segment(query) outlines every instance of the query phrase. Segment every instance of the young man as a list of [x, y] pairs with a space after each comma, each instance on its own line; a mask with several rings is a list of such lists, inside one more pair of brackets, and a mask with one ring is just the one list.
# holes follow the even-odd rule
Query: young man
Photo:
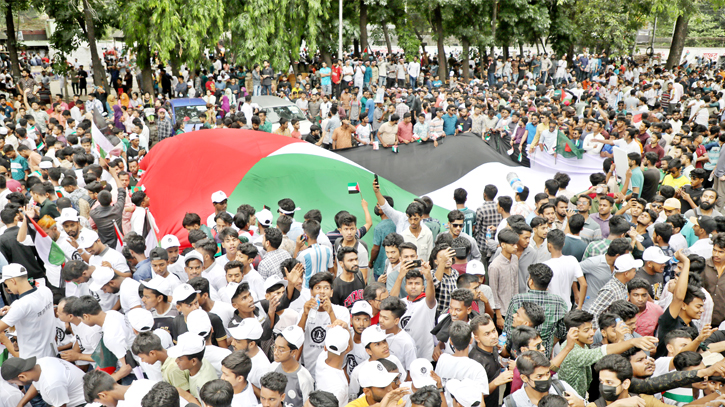
[[79, 248], [88, 252], [91, 256], [88, 262], [89, 266], [100, 267], [110, 267], [115, 273], [124, 277], [132, 277], [132, 274], [124, 256], [119, 252], [102, 243], [97, 233], [88, 229], [83, 229], [79, 235], [77, 241]]
[[507, 310], [512, 298], [518, 291], [518, 268], [517, 245], [519, 241], [519, 237], [517, 233], [512, 230], [507, 228], [500, 231], [498, 236], [498, 240], [502, 250], [501, 255], [495, 258], [491, 263], [489, 267], [489, 283], [494, 295], [494, 310], [496, 314], [496, 324], [499, 329], [503, 329]]
[[302, 226], [304, 234], [300, 235], [296, 241], [295, 258], [304, 265], [305, 269], [304, 283], [303, 287], [309, 287], [309, 281], [311, 276], [318, 273], [327, 271], [331, 273], [336, 274], [334, 269], [333, 254], [331, 249], [318, 243], [317, 238], [319, 236], [321, 227], [319, 222], [315, 220], [306, 220]]
[[406, 275], [406, 287], [407, 295], [403, 300], [406, 306], [406, 311], [401, 320], [401, 326], [414, 340], [418, 358], [422, 358], [431, 361], [434, 344], [433, 337], [430, 332], [435, 326], [435, 316], [437, 303], [435, 297], [435, 291], [431, 269], [429, 264], [425, 262], [419, 271], [415, 269], [408, 271]]
[[92, 274], [92, 280], [88, 288], [93, 292], [101, 291], [107, 294], [119, 294], [119, 300], [120, 308], [124, 314], [128, 313], [131, 309], [142, 307], [143, 305], [139, 296], [140, 283], [132, 278], [124, 277], [115, 273], [110, 267], [96, 267]]
[[467, 192], [464, 188], [459, 188], [454, 191], [454, 200], [456, 204], [456, 209], [463, 213], [464, 215], [462, 232], [470, 236], [474, 236], [474, 226], [476, 218], [476, 211], [470, 209], [465, 206], [467, 199]]
[[[154, 381], [146, 379], [139, 379], [132, 382], [130, 386], [117, 384], [113, 377], [104, 371], [98, 370], [94, 370], [83, 376], [83, 390], [86, 400], [108, 407], [113, 407], [119, 404], [123, 405], [146, 406], [151, 403], [142, 403], [142, 400], [146, 400], [154, 396], [148, 397], [152, 394], [152, 389], [157, 389], [158, 387], [154, 385]], [[174, 405], [179, 405], [181, 401], [180, 397], [183, 397], [187, 402], [198, 403], [199, 401], [184, 391], [173, 393], [174, 401]], [[153, 404], [153, 406], [158, 406], [158, 404]], [[168, 395], [170, 399], [173, 396]]]
[[180, 370], [184, 371], [188, 371], [190, 392], [192, 396], [198, 399], [202, 387], [208, 382], [217, 379], [218, 377], [212, 365], [204, 358], [205, 348], [204, 339], [191, 331], [183, 334], [179, 335], [176, 345], [168, 349], [168, 355], [173, 358], [176, 358], [176, 363]]
[[339, 403], [341, 407], [348, 397], [348, 381], [343, 369], [346, 359], [346, 354], [352, 347], [351, 337], [347, 327], [339, 325], [331, 328], [328, 332], [325, 339], [325, 346], [326, 352], [321, 353], [316, 364], [316, 377], [321, 379], [316, 384], [317, 390], [327, 391], [333, 394], [339, 400], [343, 401]]
[[232, 386], [234, 393], [231, 404], [232, 407], [241, 407], [253, 405], [258, 402], [257, 398], [250, 384], [247, 379], [251, 370], [252, 364], [250, 358], [241, 351], [236, 351], [222, 359], [222, 372], [221, 379], [229, 382]]
[[349, 389], [350, 399], [354, 399], [360, 395], [361, 389], [361, 385], [360, 380], [362, 380], [361, 374], [365, 371], [365, 367], [371, 363], [382, 359], [386, 359], [396, 365], [399, 372], [406, 372], [398, 358], [390, 353], [387, 340], [390, 336], [377, 325], [372, 325], [365, 329], [361, 336], [361, 342], [369, 358], [361, 363], [355, 368], [350, 376]]
[[270, 363], [263, 351], [260, 349], [263, 330], [262, 325], [254, 318], [246, 318], [240, 322], [238, 326], [229, 329], [232, 337], [232, 346], [235, 351], [240, 351], [250, 358], [252, 365], [249, 374], [245, 377], [252, 386], [252, 390], [255, 395], [258, 395], [260, 391], [260, 380], [264, 373], [269, 371]]
[[549, 291], [562, 297], [567, 305], [567, 309], [571, 309], [571, 292], [576, 300], [576, 308], [581, 309], [586, 298], [587, 284], [578, 261], [574, 256], [565, 256], [562, 252], [566, 239], [565, 233], [562, 230], [554, 229], [547, 234], [547, 246], [552, 258], [543, 263], [553, 270], [553, 278], [549, 285]]
[[637, 307], [638, 310], [636, 322], [635, 332], [643, 336], [653, 336], [656, 330], [659, 317], [664, 313], [661, 307], [654, 302], [649, 300], [649, 293], [651, 290], [651, 285], [647, 280], [636, 277], [627, 283], [628, 295], [628, 301]]
[[169, 256], [168, 251], [160, 247], [157, 247], [152, 249], [149, 255], [152, 270], [154, 273], [152, 279], [161, 279], [167, 282], [172, 291], [182, 282], [177, 275], [169, 271]]
[[394, 389], [396, 379], [399, 378], [399, 373], [388, 372], [380, 361], [371, 361], [370, 362], [360, 366], [360, 375], [359, 373], [360, 380], [359, 385], [362, 389], [363, 394], [348, 404], [349, 407], [358, 407], [371, 406], [381, 402], [385, 396]]
[[260, 395], [261, 406], [269, 407], [284, 407], [288, 404], [285, 403], [286, 397], [286, 389], [289, 381], [287, 376], [281, 373], [275, 372], [270, 372], [261, 378], [262, 388]]
[[591, 313], [594, 317], [594, 321], [593, 325], [594, 329], [598, 329], [598, 321], [599, 315], [607, 309], [614, 301], [627, 299], [627, 290], [626, 285], [636, 274], [636, 270], [644, 265], [641, 260], [635, 260], [631, 254], [625, 254], [618, 257], [614, 263], [613, 275], [598, 292], [594, 301], [587, 307], [587, 311]]
[[186, 371], [182, 371], [176, 363], [176, 359], [168, 355], [167, 350], [163, 348], [160, 338], [152, 332], [140, 332], [136, 337], [131, 348], [133, 354], [137, 356], [143, 362], [153, 366], [157, 362], [161, 362], [161, 374], [164, 381], [169, 383], [186, 391], [190, 391], [189, 382], [189, 373]]
[[[469, 351], [472, 340], [472, 335], [471, 328], [468, 323], [461, 321], [455, 321], [450, 325], [449, 334], [449, 343], [452, 350], [453, 348], [453, 354], [441, 354], [437, 361], [435, 372], [443, 381], [455, 379], [461, 380], [466, 379], [472, 379], [484, 388], [484, 394], [488, 395], [489, 391], [489, 382], [484, 366], [469, 357]], [[450, 399], [450, 395], [447, 391], [446, 396], [448, 402]]]
[[308, 370], [298, 362], [298, 358], [301, 348], [305, 342], [305, 333], [299, 326], [289, 326], [275, 339], [274, 354], [274, 362], [270, 367], [269, 372], [275, 372], [286, 376], [287, 380], [284, 390], [285, 405], [296, 407], [302, 407], [307, 400], [310, 393], [314, 390], [315, 382]]
[[[339, 220], [339, 229], [342, 236], [333, 242], [333, 254], [337, 255], [341, 247], [350, 247], [356, 249], [358, 255], [359, 267], [360, 271], [365, 278], [363, 280], [368, 281], [368, 252], [365, 246], [360, 243], [358, 236], [362, 237], [363, 233], [359, 232], [356, 223], [356, 218], [353, 214], [345, 213], [335, 220]], [[363, 200], [363, 206], [366, 216], [366, 224], [359, 231], [366, 231], [373, 225], [367, 207], [367, 202]], [[338, 257], [337, 256], [338, 266], [335, 274], [340, 275], [343, 269]]]
[[407, 310], [406, 304], [402, 300], [396, 296], [390, 296], [382, 301], [379, 321], [380, 328], [384, 330], [389, 335], [388, 340], [391, 353], [399, 359], [407, 372], [410, 368], [410, 364], [417, 358], [417, 351], [415, 342], [408, 332], [400, 328], [400, 322]]
[[24, 406], [39, 394], [48, 406], [63, 406], [70, 407], [83, 406], [86, 402], [83, 389], [84, 372], [67, 361], [53, 357], [31, 357], [26, 359], [22, 358], [12, 358], [4, 362], [0, 371], [3, 379], [15, 385], [30, 387], [18, 404]]
[[505, 389], [505, 384], [511, 382], [513, 375], [513, 371], [508, 369], [501, 371], [497, 347], [499, 337], [494, 323], [490, 316], [484, 314], [476, 317], [471, 321], [470, 326], [476, 343], [469, 353], [469, 358], [478, 362], [483, 366], [489, 381], [488, 395], [485, 400], [487, 407], [497, 407], [500, 395]]
[[[172, 295], [173, 301], [179, 314], [173, 319], [172, 324], [173, 329], [171, 330], [172, 336], [175, 341], [182, 334], [189, 331], [187, 323], [187, 319], [190, 313], [200, 307], [199, 299], [201, 291], [196, 289], [191, 284], [182, 284], [174, 290]], [[214, 331], [212, 338], [212, 344], [223, 348], [227, 347], [227, 335], [222, 321], [220, 317], [214, 314], [210, 314], [210, 318]], [[196, 284], [193, 278], [190, 282]], [[202, 279], [200, 276], [196, 278]]]
[[333, 304], [340, 305], [350, 309], [355, 302], [363, 299], [363, 291], [366, 285], [366, 280], [360, 272], [358, 256], [357, 250], [353, 247], [346, 246], [342, 246], [338, 249], [337, 256], [338, 262], [343, 271], [340, 275], [337, 276], [333, 282], [333, 292], [331, 298]]
[[360, 364], [370, 358], [361, 342], [363, 331], [370, 326], [373, 313], [372, 306], [366, 301], [358, 301], [353, 306], [351, 312], [351, 327], [353, 331], [352, 346], [346, 358], [346, 371], [348, 378], [352, 374], [353, 370]]

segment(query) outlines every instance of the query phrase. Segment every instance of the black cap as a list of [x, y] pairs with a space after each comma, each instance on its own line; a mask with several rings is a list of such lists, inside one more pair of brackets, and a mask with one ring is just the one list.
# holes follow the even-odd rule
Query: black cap
[[27, 359], [19, 358], [12, 358], [5, 361], [0, 368], [0, 374], [4, 380], [9, 381], [17, 378], [19, 374], [31, 370], [36, 364], [36, 357], [32, 357]]
[[152, 261], [157, 260], [167, 260], [169, 259], [167, 251], [165, 250], [160, 247], [156, 247], [151, 250], [151, 251], [149, 255], [149, 259]]

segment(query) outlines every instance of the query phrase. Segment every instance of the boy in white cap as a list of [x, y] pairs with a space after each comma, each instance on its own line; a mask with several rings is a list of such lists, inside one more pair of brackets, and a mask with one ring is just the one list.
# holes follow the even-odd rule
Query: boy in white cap
[[671, 259], [671, 257], [666, 255], [660, 247], [656, 246], [651, 246], [644, 250], [642, 257], [644, 263], [642, 267], [637, 269], [635, 276], [635, 278], [641, 278], [648, 282], [652, 287], [654, 295], [653, 300], [659, 300], [664, 286], [664, 277], [663, 273], [666, 265]]
[[257, 319], [253, 318], [247, 318], [237, 323], [231, 323], [233, 327], [229, 329], [232, 340], [232, 345], [235, 351], [242, 351], [251, 359], [252, 363], [251, 371], [247, 379], [254, 386], [254, 392], [258, 397], [260, 389], [259, 379], [269, 370], [270, 363], [265, 354], [260, 347], [264, 329]]
[[300, 349], [305, 342], [305, 335], [302, 329], [298, 326], [290, 326], [284, 330], [275, 340], [274, 355], [274, 361], [269, 368], [269, 372], [277, 372], [285, 375], [288, 379], [285, 391], [285, 405], [295, 407], [302, 407], [307, 400], [310, 393], [314, 390], [315, 382], [308, 370], [300, 364], [297, 359]]
[[88, 288], [94, 292], [101, 291], [108, 294], [119, 294], [120, 307], [123, 313], [128, 313], [131, 309], [141, 307], [143, 305], [139, 296], [139, 291], [140, 283], [130, 278], [116, 274], [110, 267], [96, 267], [92, 274], [92, 279]]
[[228, 197], [224, 191], [219, 190], [215, 192], [211, 195], [211, 200], [214, 207], [214, 212], [207, 217], [206, 225], [210, 228], [214, 228], [216, 225], [215, 217], [220, 213], [225, 211], [233, 217], [235, 215], [227, 211], [227, 203]]
[[381, 359], [386, 359], [398, 366], [398, 371], [402, 373], [407, 371], [398, 358], [390, 353], [387, 339], [393, 335], [388, 334], [377, 325], [372, 325], [364, 330], [361, 336], [361, 343], [364, 347], [369, 357], [369, 359], [361, 363], [355, 368], [350, 376], [349, 389], [349, 395], [351, 400], [357, 398], [360, 393], [361, 387], [360, 379], [366, 365]]
[[102, 266], [111, 268], [118, 274], [125, 277], [132, 277], [132, 274], [124, 256], [119, 252], [110, 248], [102, 243], [97, 233], [92, 230], [84, 229], [79, 235], [77, 241], [79, 248], [88, 252], [91, 256], [87, 263], [91, 266], [99, 267]]
[[141, 301], [145, 309], [150, 311], [154, 319], [162, 319], [167, 320], [169, 325], [172, 319], [179, 314], [177, 309], [170, 302], [173, 291], [167, 279], [159, 277], [141, 283], [142, 289]]
[[102, 337], [102, 329], [99, 325], [91, 327], [82, 323], [82, 320], [71, 313], [72, 309], [79, 297], [65, 297], [58, 302], [57, 311], [58, 319], [64, 323], [69, 324], [75, 340], [71, 349], [59, 353], [61, 358], [67, 361], [74, 363], [79, 366], [84, 366], [80, 369], [86, 370], [93, 361], [91, 356], [95, 350]]
[[364, 330], [370, 326], [373, 312], [372, 307], [367, 301], [357, 301], [353, 306], [351, 312], [351, 327], [353, 331], [353, 345], [346, 359], [346, 371], [349, 378], [355, 368], [370, 357], [366, 351], [364, 346], [361, 342], [361, 337]]
[[452, 399], [452, 404], [448, 405], [452, 407], [475, 407], [481, 405], [483, 402], [483, 393], [479, 384], [472, 380], [468, 379], [460, 380], [454, 379], [448, 381], [445, 386], [446, 392], [450, 394]]
[[167, 267], [168, 271], [175, 275], [183, 282], [188, 282], [188, 277], [184, 269], [184, 256], [181, 255], [179, 250], [180, 246], [180, 242], [176, 236], [170, 234], [164, 236], [160, 241], [160, 247], [166, 251], [168, 256], [167, 261]]
[[[381, 402], [386, 395], [394, 390], [395, 382], [399, 377], [399, 373], [388, 372], [380, 361], [372, 361], [358, 368], [361, 369], [360, 376], [360, 386], [364, 394], [347, 404], [350, 407], [360, 407], [373, 405]], [[396, 392], [404, 393], [408, 389], [400, 388]]]
[[[180, 314], [174, 317], [172, 333], [177, 337], [189, 330], [187, 320], [190, 313], [195, 310], [200, 308], [199, 301], [199, 291], [189, 284], [182, 284], [173, 291], [172, 300]], [[227, 334], [222, 321], [216, 314], [208, 314], [214, 328], [212, 338], [212, 344], [224, 348], [228, 346]]]
[[169, 271], [169, 259], [168, 252], [164, 249], [160, 247], [156, 247], [150, 250], [148, 258], [150, 262], [153, 273], [152, 279], [161, 279], [166, 281], [172, 291], [183, 282], [179, 278], [179, 277]]
[[637, 269], [643, 267], [643, 261], [634, 259], [633, 255], [628, 253], [618, 257], [614, 263], [614, 275], [602, 288], [598, 293], [597, 297], [586, 310], [594, 316], [592, 324], [594, 329], [598, 329], [598, 319], [600, 314], [611, 305], [611, 303], [617, 300], [627, 300], [627, 291], [626, 284], [635, 277]]
[[167, 351], [163, 346], [159, 337], [152, 332], [147, 331], [141, 332], [135, 338], [131, 348], [133, 354], [137, 356], [141, 361], [149, 365], [154, 365], [159, 361], [161, 365], [160, 369], [162, 380], [184, 390], [189, 391], [189, 371], [182, 371], [176, 363], [176, 358], [170, 357]]
[[325, 348], [327, 352], [320, 353], [316, 365], [316, 377], [321, 378], [317, 383], [317, 390], [327, 391], [335, 395], [339, 402], [339, 407], [343, 407], [347, 404], [348, 390], [348, 381], [342, 369], [345, 363], [346, 355], [352, 348], [352, 343], [350, 333], [344, 323], [341, 323], [328, 330], [325, 340]]
[[222, 373], [220, 378], [228, 382], [232, 385], [234, 392], [233, 398], [231, 404], [232, 407], [244, 407], [257, 405], [258, 401], [257, 397], [253, 391], [253, 387], [247, 380], [252, 367], [252, 363], [249, 357], [240, 351], [235, 351], [222, 360]]
[[198, 309], [191, 312], [187, 318], [187, 324], [189, 328], [189, 331], [203, 338], [206, 346], [205, 359], [209, 361], [219, 376], [222, 374], [221, 365], [222, 360], [231, 353], [230, 349], [217, 347], [211, 344], [211, 338], [213, 330], [209, 314], [202, 309]]
[[3, 267], [0, 279], [0, 284], [4, 284], [8, 293], [20, 296], [12, 303], [12, 307], [6, 306], [0, 309], [0, 333], [11, 327], [15, 327], [18, 340], [19, 354], [21, 358], [56, 356], [55, 335], [56, 322], [53, 307], [53, 295], [49, 288], [43, 286], [35, 287], [28, 282], [28, 273], [25, 267], [19, 264], [12, 263]]
[[83, 261], [76, 260], [66, 262], [61, 272], [61, 276], [64, 281], [74, 283], [72, 284], [66, 284], [66, 296], [72, 296], [79, 297], [85, 295], [91, 295], [98, 300], [103, 310], [106, 311], [111, 310], [118, 302], [119, 294], [107, 294], [101, 291], [97, 292], [92, 292], [89, 287], [93, 272], [95, 271], [95, 266], [90, 266]]
[[413, 361], [410, 368], [411, 390], [414, 393], [421, 388], [428, 386], [434, 386], [439, 392], [443, 392], [442, 381], [440, 377], [435, 373], [431, 362], [423, 358], [420, 358]]
[[216, 372], [210, 363], [204, 358], [205, 352], [205, 346], [203, 338], [191, 332], [187, 332], [178, 337], [177, 345], [168, 349], [168, 356], [176, 358], [176, 363], [181, 371], [189, 371], [189, 382], [190, 392], [193, 397], [199, 399], [199, 392], [204, 384], [210, 381], [218, 379]]

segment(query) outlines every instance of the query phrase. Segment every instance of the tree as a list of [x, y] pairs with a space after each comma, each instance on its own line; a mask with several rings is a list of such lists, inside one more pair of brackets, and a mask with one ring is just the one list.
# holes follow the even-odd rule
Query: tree
[[20, 71], [19, 60], [17, 50], [17, 44], [16, 29], [14, 24], [13, 13], [19, 11], [27, 9], [29, 4], [26, 0], [4, 0], [5, 11], [5, 15], [7, 34], [7, 44], [11, 65], [12, 72], [15, 82], [20, 78]]

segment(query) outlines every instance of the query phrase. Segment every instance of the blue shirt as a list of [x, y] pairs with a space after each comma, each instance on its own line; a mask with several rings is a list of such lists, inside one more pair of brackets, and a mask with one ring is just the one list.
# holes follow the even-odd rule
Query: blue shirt
[[[327, 76], [325, 77], [321, 77], [321, 85], [325, 86], [326, 85], [331, 85], [331, 76]], [[327, 67], [320, 69], [320, 73], [323, 74], [331, 74], [331, 68]]]
[[442, 81], [440, 80], [436, 80], [432, 82], [432, 85], [434, 88], [438, 88], [442, 86]]
[[536, 134], [536, 126], [529, 122], [526, 126], [526, 130], [528, 131], [527, 136], [527, 144], [531, 144], [533, 141]]
[[455, 133], [456, 124], [458, 119], [456, 115], [451, 116], [447, 113], [442, 116], [442, 120], [444, 121], [443, 128], [445, 134], [448, 135], [454, 135]]
[[133, 275], [133, 279], [137, 281], [142, 281], [146, 280], [151, 279], [153, 275], [150, 260], [148, 258], [137, 264], [135, 273]]
[[385, 266], [387, 258], [384, 247], [382, 245], [383, 240], [387, 235], [396, 231], [395, 223], [389, 219], [385, 219], [376, 225], [374, 231], [373, 244], [378, 246], [380, 249], [377, 257], [373, 265], [374, 272], [377, 277], [385, 273]]
[[17, 154], [16, 158], [11, 160], [11, 170], [12, 178], [19, 181], [25, 179], [25, 171], [30, 169], [26, 159], [18, 154]]
[[640, 168], [638, 166], [632, 170], [632, 174], [630, 178], [630, 185], [628, 189], [633, 190], [634, 187], [638, 187], [638, 194], [642, 195], [641, 194], [643, 190], [644, 179], [643, 174]]
[[375, 107], [374, 98], [371, 98], [366, 101], [365, 108], [366, 111], [368, 116], [369, 121], [372, 125], [374, 113]]

